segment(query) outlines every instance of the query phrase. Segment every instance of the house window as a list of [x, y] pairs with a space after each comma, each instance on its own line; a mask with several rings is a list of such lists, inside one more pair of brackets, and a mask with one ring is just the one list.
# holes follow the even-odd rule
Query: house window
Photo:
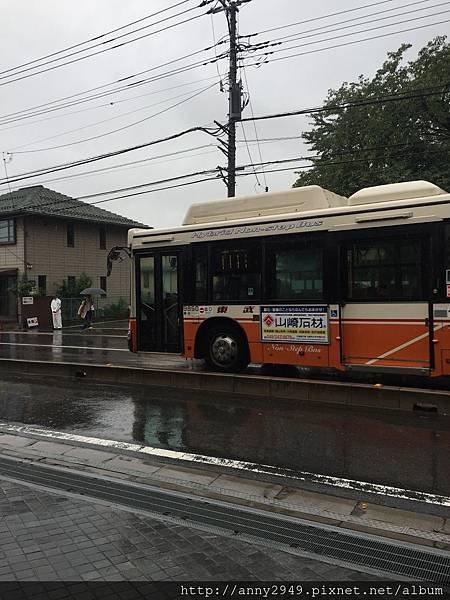
[[3, 220], [0, 220], [0, 244], [16, 244], [15, 233], [15, 224], [14, 219], [7, 219]]
[[74, 225], [69, 223], [68, 225], [67, 223], [67, 246], [70, 247], [74, 247], [75, 245], [75, 234]]
[[47, 292], [47, 286], [46, 275], [38, 275], [38, 290], [39, 294], [45, 296]]
[[99, 230], [99, 248], [102, 249], [106, 249], [106, 228], [104, 227], [100, 227]]
[[107, 277], [105, 276], [100, 276], [100, 287], [103, 291], [107, 292]]

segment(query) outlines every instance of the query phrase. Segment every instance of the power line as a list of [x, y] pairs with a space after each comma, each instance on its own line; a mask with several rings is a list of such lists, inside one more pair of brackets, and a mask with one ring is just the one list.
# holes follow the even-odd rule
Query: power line
[[[202, 14], [191, 17], [149, 33], [137, 37], [131, 40], [125, 41], [108, 48], [104, 48], [95, 52], [89, 54], [85, 56], [76, 58], [35, 72], [2, 82], [0, 82], [0, 86], [3, 86], [35, 76], [67, 65], [75, 63], [90, 57], [95, 56], [137, 41], [173, 28], [188, 23], [201, 17], [207, 13], [202, 13]], [[194, 9], [188, 9], [190, 10], [184, 12], [189, 12]], [[77, 54], [77, 52], [72, 54]]]
[[268, 52], [251, 57], [254, 58], [264, 58], [264, 60], [253, 63], [247, 63], [246, 66], [259, 66], [273, 62], [316, 53], [360, 43], [367, 41], [371, 41], [375, 39], [379, 39], [398, 34], [417, 30], [432, 26], [446, 23], [450, 21], [449, 19], [441, 21], [406, 29], [361, 39], [317, 49], [276, 58], [269, 58], [268, 56], [275, 53], [275, 51]]
[[[98, 135], [68, 143], [45, 148], [40, 148], [32, 150], [22, 151], [14, 151], [14, 154], [34, 153], [69, 147], [78, 144], [99, 139], [104, 137], [124, 130], [147, 121], [171, 110], [189, 101], [203, 93], [213, 88], [216, 84], [216, 81], [214, 83], [198, 91], [186, 98], [159, 111], [134, 122], [116, 129]], [[112, 119], [108, 119], [99, 123], [102, 123]], [[81, 128], [71, 131], [79, 131]], [[131, 111], [132, 112], [127, 114], [130, 114], [138, 111]], [[52, 136], [56, 138], [60, 136]]]
[[217, 79], [216, 75], [213, 76], [191, 81], [161, 89], [131, 97], [113, 101], [102, 104], [73, 111], [60, 115], [56, 115], [29, 122], [11, 126], [9, 127], [0, 127], [0, 131], [4, 131], [21, 127], [25, 127], [47, 121], [52, 120], [99, 109], [114, 106], [126, 102], [142, 98], [159, 94], [164, 92], [186, 87], [200, 83]]
[[[142, 159], [118, 164], [98, 169], [67, 175], [33, 183], [33, 186], [38, 186], [53, 182], [93, 176], [102, 173], [106, 173], [112, 171], [118, 172], [124, 170], [146, 166], [150, 162], [158, 160], [155, 164], [159, 164], [173, 160], [177, 160], [184, 159], [183, 155], [199, 150], [207, 148], [215, 148], [217, 151], [217, 145], [210, 143], [186, 149], [154, 156], [152, 156]], [[169, 158], [170, 157], [179, 157], [175, 159], [171, 158], [167, 161], [159, 161], [159, 159]], [[197, 156], [201, 154], [195, 154], [192, 156]], [[209, 151], [208, 153], [212, 153], [214, 151]], [[0, 192], [5, 190], [0, 189]]]
[[[408, 100], [413, 99], [417, 99], [439, 95], [443, 93], [443, 87], [448, 86], [450, 82], [447, 81], [438, 86], [431, 86], [413, 89], [408, 93], [403, 92], [395, 93], [384, 97], [357, 101], [340, 104], [332, 104], [320, 107], [296, 110], [282, 113], [278, 113], [253, 117], [241, 118], [243, 122], [256, 120], [266, 120], [276, 118], [295, 116], [306, 114], [313, 114], [325, 112], [332, 112], [346, 109], [383, 104], [391, 102]], [[428, 90], [437, 90], [435, 91], [426, 91]]]
[[2, 71], [0, 71], [1, 74], [7, 73], [49, 58], [94, 41], [131, 26], [170, 10], [191, 1], [192, 0], [183, 0], [166, 8], [131, 22], [88, 39], [60, 50], [41, 57]]
[[[188, 158], [216, 153], [219, 148], [216, 144], [207, 144], [156, 156], [129, 162], [123, 163], [89, 171], [43, 180], [33, 183], [33, 186], [43, 185], [54, 182], [87, 177], [92, 177], [98, 174], [112, 171], [117, 172], [144, 167], [150, 162], [157, 160], [154, 164], [162, 164], [178, 160], [185, 160], [183, 154], [188, 154]], [[277, 138], [260, 138], [258, 141], [254, 139], [247, 139], [247, 143], [243, 140], [237, 140], [237, 144], [244, 144], [253, 145], [265, 143], [270, 143], [282, 141], [297, 140], [301, 139], [301, 136], [286, 136]], [[215, 150], [193, 154], [189, 153], [206, 148], [212, 148]], [[0, 188], [0, 192], [7, 191]], [[166, 158], [167, 160], [158, 160]], [[168, 157], [177, 157], [175, 158], [167, 158]]]
[[[213, 178], [207, 180], [218, 179], [222, 170], [219, 166], [211, 169], [184, 174], [177, 176], [121, 188], [114, 189], [73, 198], [64, 198], [59, 201], [46, 204], [30, 205], [24, 207], [29, 210], [34, 208], [41, 209], [48, 205], [54, 208], [55, 204], [71, 204], [75, 201], [83, 201], [90, 198], [101, 197], [119, 193], [133, 191], [133, 193], [123, 196], [106, 199], [86, 204], [89, 206], [155, 191], [151, 190], [140, 192], [135, 191], [145, 188], [204, 175], [215, 174]], [[389, 144], [391, 145], [377, 146], [354, 149], [334, 154], [333, 158], [377, 150], [392, 150], [399, 151], [406, 150], [409, 146], [411, 150], [395, 155], [383, 153], [382, 160], [392, 159], [417, 153], [442, 153], [443, 148], [428, 150], [414, 144]], [[301, 161], [313, 162], [323, 158], [319, 155], [314, 156], [299, 156], [286, 159], [267, 161], [260, 163], [251, 163], [236, 167], [236, 176], [254, 175], [256, 168], [260, 169], [267, 166], [286, 164]], [[310, 168], [320, 168], [332, 165], [344, 165], [370, 161], [374, 161], [373, 157], [367, 156], [363, 158], [340, 161], [329, 160], [311, 165], [299, 165], [287, 168], [272, 170], [266, 170], [266, 172], [279, 172], [287, 170]], [[78, 205], [62, 208], [50, 211], [52, 214], [76, 209]], [[243, 173], [247, 169], [251, 169], [250, 173]], [[191, 185], [190, 181], [183, 185]]]
[[[250, 150], [248, 141], [247, 140], [245, 132], [245, 128], [243, 124], [241, 124], [242, 131], [244, 138], [244, 142], [246, 147], [250, 162], [252, 162], [253, 161]], [[256, 179], [257, 186], [261, 187], [261, 184], [259, 180], [258, 175], [254, 169], [255, 180]]]
[[[142, 30], [153, 26], [195, 10], [196, 6], [171, 16], [149, 24], [137, 29], [108, 40], [95, 44], [91, 46], [66, 55], [60, 58], [56, 58], [43, 63], [34, 67], [30, 67], [17, 71], [10, 75], [4, 75], [0, 80], [6, 79], [31, 70], [40, 68], [44, 66], [70, 57], [81, 53], [93, 48], [107, 44]], [[113, 49], [111, 48], [105, 48], [104, 50], [81, 57], [77, 60], [82, 60], [89, 57]], [[44, 72], [64, 65], [56, 65], [52, 68], [37, 72], [39, 73]], [[131, 40], [115, 46], [116, 47], [130, 43], [136, 40]], [[62, 63], [67, 65], [71, 62], [78, 62], [76, 61], [69, 61], [69, 63]], [[159, 33], [159, 31], [149, 34]], [[29, 75], [32, 76], [36, 73]]]
[[[176, 75], [185, 73], [193, 69], [205, 66], [208, 64], [215, 62], [216, 58], [207, 58], [184, 66], [178, 67], [169, 71], [134, 82], [128, 83], [117, 88], [101, 92], [98, 90], [136, 77], [143, 74], [191, 57], [195, 55], [210, 49], [210, 47], [194, 52], [192, 52], [184, 56], [153, 67], [110, 83], [78, 93], [28, 109], [24, 109], [15, 113], [11, 113], [0, 118], [0, 125], [7, 124], [28, 118], [52, 112], [102, 98], [119, 92], [126, 91]], [[98, 92], [86, 98], [81, 98], [67, 102], [58, 106], [51, 107], [51, 105], [61, 101], [68, 100], [96, 90]]]
[[[358, 31], [355, 31], [331, 37], [286, 47], [264, 53], [265, 55], [269, 55], [294, 49], [344, 38], [392, 26], [416, 21], [449, 13], [450, 9], [445, 11], [439, 11], [431, 14], [413, 18], [382, 25]], [[289, 42], [268, 42], [268, 46], [283, 45]], [[384, 17], [384, 18], [368, 21], [365, 23], [371, 23], [393, 17]], [[394, 16], [401, 16], [401, 14], [408, 14], [412, 12], [418, 12], [416, 11], [408, 11]], [[448, 5], [450, 2], [445, 2], [440, 4], [434, 5], [437, 6]], [[349, 27], [345, 27], [343, 28], [338, 28], [335, 30], [330, 30], [330, 34], [333, 31], [338, 31]], [[302, 39], [303, 35], [299, 34], [299, 37], [289, 41], [295, 41], [295, 39]], [[308, 37], [321, 34], [312, 34]]]
[[[185, 182], [159, 188], [140, 191], [134, 191], [133, 193], [88, 203], [89, 207], [108, 202], [156, 192], [196, 184], [220, 179], [220, 172], [214, 176], [190, 182]], [[296, 165], [287, 168], [273, 169], [266, 169], [265, 173], [272, 173], [290, 171], [295, 169], [299, 170], [317, 168], [340, 165], [345, 165], [366, 162], [368, 158], [358, 159], [342, 161], [331, 161], [326, 163], [310, 165]], [[254, 176], [253, 171], [248, 173], [242, 172], [243, 167], [239, 167], [236, 173], [236, 177]], [[197, 176], [204, 172], [196, 173], [188, 174], [178, 177], [177, 179]], [[258, 165], [251, 164], [246, 166], [248, 169]], [[213, 173], [213, 169], [209, 171], [205, 171], [204, 174]], [[312, 160], [312, 158], [305, 158], [301, 160]], [[162, 182], [154, 182], [154, 185], [158, 185]], [[435, 153], [440, 153], [442, 150], [436, 150]], [[60, 209], [61, 212], [68, 209]], [[406, 156], [412, 153], [405, 153]], [[383, 157], [387, 159], [392, 157]], [[277, 164], [273, 162], [270, 164]], [[168, 182], [171, 180], [165, 180]]]
[[[323, 27], [318, 27], [295, 33], [264, 42], [260, 42], [257, 46], [267, 44], [271, 45], [284, 40], [288, 40], [292, 42], [298, 39], [302, 39], [319, 35], [331, 33], [348, 29], [362, 25], [366, 25], [400, 17], [421, 11], [448, 5], [450, 2], [441, 2], [438, 4], [434, 4], [420, 8], [416, 8], [413, 10], [409, 10], [384, 17], [380, 17], [376, 19], [370, 19], [367, 21], [362, 21], [341, 27], [337, 27], [324, 31], [324, 29], [352, 21], [359, 20], [364, 17], [358, 17], [336, 23], [332, 23]], [[404, 4], [403, 7], [408, 7], [425, 2], [429, 2], [429, 0], [419, 0], [419, 2], [413, 2], [409, 4]], [[428, 15], [423, 15], [417, 19], [410, 19], [413, 21], [423, 18], [432, 17], [443, 13], [438, 12]], [[410, 22], [403, 20], [396, 23], [387, 23], [383, 26], [389, 27], [403, 23]], [[336, 39], [344, 36], [336, 36], [338, 37], [326, 38], [313, 43], [317, 43]], [[347, 35], [351, 35], [368, 31], [372, 31], [372, 29], [365, 29], [362, 31], [355, 31]], [[382, 13], [373, 13], [369, 16], [381, 14], [388, 11], [382, 11]], [[395, 10], [390, 7], [389, 11]], [[373, 29], [381, 29], [379, 27]]]
[[[393, 94], [387, 97], [377, 98], [338, 105], [333, 105], [303, 109], [282, 113], [243, 118], [242, 122], [257, 120], [261, 120], [317, 113], [320, 112], [331, 112], [339, 110], [344, 110], [351, 107], [361, 107], [371, 105], [376, 105], [394, 101], [402, 101], [419, 98], [438, 95], [442, 94], [442, 86], [446, 86], [450, 82], [444, 82], [439, 86], [431, 86], [413, 89], [408, 94], [402, 93]], [[87, 158], [22, 173], [10, 179], [11, 183], [67, 169], [112, 157], [147, 147], [167, 141], [173, 140], [190, 133], [200, 131], [206, 132], [211, 135], [216, 135], [213, 131], [204, 127], [194, 127], [161, 139]], [[6, 183], [6, 180], [0, 180], [0, 184]], [[439, 87], [439, 91], [427, 91], [430, 90], [437, 90]]]
[[[250, 162], [254, 162], [250, 151], [250, 146], [247, 140], [247, 138], [244, 124], [241, 122], [241, 127], [245, 145], [247, 150], [247, 152]], [[242, 110], [245, 108], [246, 104], [250, 102], [250, 96], [248, 83], [246, 80], [246, 92], [243, 93], [247, 95], [247, 100], [245, 100], [242, 106]], [[258, 175], [254, 169], [254, 173], [256, 181], [256, 185], [261, 188], [261, 184]], [[245, 75], [244, 67], [241, 67], [240, 69], [241, 75], [241, 79], [243, 71]], [[258, 145], [260, 160], [262, 160], [261, 155], [261, 151], [258, 142]], [[237, 36], [239, 39], [239, 28], [237, 32]], [[267, 186], [266, 180], [265, 184], [266, 188]], [[265, 174], [263, 179], [265, 180]], [[236, 138], [235, 143], [236, 145]]]
[[[79, 208], [78, 201], [83, 198], [96, 197], [123, 191], [132, 191], [132, 193], [105, 199], [86, 204], [86, 206], [97, 205], [103, 203], [164, 190], [193, 185], [207, 181], [217, 180], [219, 178], [221, 169], [217, 168], [198, 172], [186, 174], [179, 176], [136, 186], [114, 190], [77, 198], [64, 198], [57, 203], [65, 204], [77, 202], [75, 206], [62, 208], [50, 211], [50, 215], [61, 212], [67, 213], [71, 210], [75, 210]], [[271, 173], [304, 169], [319, 168], [334, 165], [344, 165], [365, 162], [372, 159], [368, 157], [365, 158], [341, 161], [332, 161], [310, 165], [298, 165], [285, 168], [270, 169], [265, 172]], [[147, 187], [194, 177], [209, 174], [213, 176], [194, 181], [178, 183], [173, 185], [147, 190], [136, 191], [143, 187]], [[291, 159], [286, 159], [278, 161], [266, 161], [265, 165], [279, 164], [303, 160], [312, 161], [319, 157], [298, 157]], [[253, 175], [253, 171], [248, 173], [243, 172], [246, 168], [250, 168], [254, 169], [260, 165], [252, 164], [241, 166], [236, 174], [237, 177]], [[29, 210], [35, 208], [41, 209], [47, 205], [40, 204], [35, 206], [31, 205], [24, 207]], [[382, 159], [399, 158], [394, 156], [384, 155]], [[415, 153], [412, 151], [403, 153], [404, 157]], [[441, 153], [442, 149], [427, 152], [430, 153]], [[55, 201], [50, 204], [54, 209]], [[348, 153], [359, 152], [357, 151], [352, 151]]]
[[[195, 126], [169, 136], [122, 149], [113, 151], [99, 155], [53, 166], [39, 169], [20, 174], [9, 179], [11, 183], [63, 170], [109, 158], [148, 147], [165, 142], [174, 140], [191, 133], [198, 132], [203, 132], [214, 136], [215, 132], [205, 127], [199, 126]], [[6, 183], [6, 180], [0, 180], [0, 184]]]
[[[249, 89], [249, 86], [247, 77], [245, 67], [242, 67], [242, 69], [244, 76], [247, 91], [248, 95], [248, 100], [252, 117], [254, 116], [253, 106]], [[253, 118], [253, 127], [257, 144], [260, 161], [262, 162], [262, 153], [258, 137], [258, 133], [256, 123], [256, 122]], [[263, 175], [265, 191], [268, 191], [267, 179], [263, 170]], [[244, 133], [244, 126], [242, 122], [241, 124], [242, 129]]]
[[333, 13], [329, 13], [325, 15], [287, 24], [281, 26], [275, 27], [260, 31], [256, 33], [244, 36], [245, 37], [251, 37], [255, 35], [259, 35], [265, 33], [276, 31], [320, 20], [353, 12], [374, 6], [382, 5], [393, 1], [395, 0], [384, 0], [377, 2], [368, 4], [353, 8]]

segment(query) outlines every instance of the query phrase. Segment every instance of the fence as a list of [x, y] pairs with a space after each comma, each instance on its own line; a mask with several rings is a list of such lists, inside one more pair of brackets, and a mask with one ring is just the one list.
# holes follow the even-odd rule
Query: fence
[[[94, 297], [94, 318], [95, 322], [109, 321], [107, 322], [123, 321], [128, 319], [129, 311], [129, 301], [121, 296], [108, 295], [107, 297]], [[78, 310], [82, 300], [79, 298], [61, 298], [62, 307], [61, 305], [63, 325], [67, 325], [79, 321]]]

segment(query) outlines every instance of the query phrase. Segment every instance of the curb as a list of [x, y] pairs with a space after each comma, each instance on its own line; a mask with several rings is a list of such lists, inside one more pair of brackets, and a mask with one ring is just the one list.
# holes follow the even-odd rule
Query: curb
[[217, 392], [242, 395], [269, 400], [294, 400], [298, 402], [318, 403], [329, 403], [368, 408], [382, 408], [394, 410], [436, 412], [443, 415], [450, 415], [450, 392], [391, 386], [374, 386], [369, 384], [310, 380], [304, 379], [276, 378], [259, 375], [245, 375], [223, 374], [189, 370], [106, 365], [63, 362], [52, 362], [18, 359], [1, 359], [0, 364], [10, 374], [46, 375], [65, 378], [83, 378], [95, 382], [124, 385], [154, 386], [187, 389], [202, 392]]

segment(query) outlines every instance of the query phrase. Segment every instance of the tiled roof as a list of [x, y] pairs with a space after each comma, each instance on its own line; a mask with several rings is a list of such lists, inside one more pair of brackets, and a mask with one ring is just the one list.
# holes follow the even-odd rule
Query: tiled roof
[[147, 226], [117, 214], [108, 211], [49, 189], [41, 185], [20, 189], [0, 196], [0, 215], [24, 213], [35, 214], [100, 223], [117, 225], [130, 228], [135, 227], [147, 227]]

